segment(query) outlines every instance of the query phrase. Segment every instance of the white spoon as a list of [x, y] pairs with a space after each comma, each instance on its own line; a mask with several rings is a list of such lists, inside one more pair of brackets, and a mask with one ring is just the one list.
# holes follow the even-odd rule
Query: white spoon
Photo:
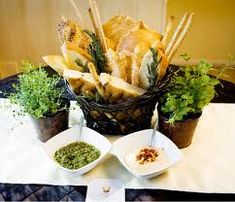
[[155, 137], [156, 131], [158, 124], [158, 119], [156, 119], [155, 122], [154, 127], [151, 134], [151, 138], [149, 144], [150, 147], [153, 147], [155, 143]]
[[79, 126], [78, 140], [78, 141], [82, 141], [82, 132], [84, 121], [84, 117], [85, 116], [81, 115]]

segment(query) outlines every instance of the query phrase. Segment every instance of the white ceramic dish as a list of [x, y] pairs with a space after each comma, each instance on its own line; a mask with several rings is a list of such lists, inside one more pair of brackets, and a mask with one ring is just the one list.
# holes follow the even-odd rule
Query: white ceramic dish
[[100, 150], [101, 154], [99, 158], [85, 166], [80, 168], [76, 170], [70, 170], [59, 165], [54, 159], [54, 155], [57, 150], [62, 147], [70, 143], [77, 141], [79, 129], [78, 125], [69, 129], [58, 134], [52, 138], [42, 145], [43, 149], [46, 154], [57, 166], [66, 171], [75, 173], [79, 175], [81, 175], [89, 171], [95, 167], [105, 156], [110, 150], [112, 145], [111, 144], [106, 138], [97, 132], [89, 128], [85, 127], [83, 127], [82, 134], [82, 141], [91, 144]]
[[156, 169], [151, 170], [151, 172], [145, 173], [141, 173], [137, 172], [133, 169], [127, 164], [125, 159], [127, 154], [140, 147], [148, 145], [151, 135], [152, 129], [146, 129], [148, 130], [144, 130], [133, 133], [123, 137], [117, 140], [113, 143], [113, 151], [114, 153], [125, 168], [130, 172], [137, 177], [151, 178], [161, 174], [169, 168], [173, 166], [176, 162], [180, 160], [181, 156], [181, 153], [177, 146], [169, 139], [158, 131], [156, 131], [155, 140], [155, 147], [164, 149], [166, 155], [168, 159], [167, 163], [164, 164], [160, 166]]
[[[103, 178], [105, 179], [99, 178], [95, 178], [97, 179], [94, 179], [88, 184], [86, 198], [86, 202], [125, 202], [125, 187], [121, 180], [119, 179], [115, 179]], [[106, 187], [109, 188], [109, 192], [106, 192], [106, 194], [103, 190], [105, 186]]]

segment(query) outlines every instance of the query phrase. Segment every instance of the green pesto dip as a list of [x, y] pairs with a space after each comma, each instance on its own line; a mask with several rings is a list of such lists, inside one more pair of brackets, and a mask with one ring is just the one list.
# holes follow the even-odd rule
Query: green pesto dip
[[77, 142], [71, 143], [57, 150], [54, 155], [54, 159], [62, 166], [65, 168], [72, 170], [75, 170], [80, 168], [92, 162], [98, 158], [101, 154], [99, 150], [92, 145], [89, 144], [81, 141], [82, 142]]

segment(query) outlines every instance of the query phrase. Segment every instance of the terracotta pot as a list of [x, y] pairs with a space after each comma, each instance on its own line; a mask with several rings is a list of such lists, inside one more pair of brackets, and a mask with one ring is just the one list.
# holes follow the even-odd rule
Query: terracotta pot
[[[37, 130], [38, 138], [41, 142], [45, 142], [54, 136], [63, 131], [67, 129], [68, 129], [69, 115], [69, 110], [67, 110], [63, 109], [65, 110], [61, 110], [56, 113], [52, 115], [46, 115], [45, 117], [38, 119], [32, 118], [36, 129]], [[69, 100], [66, 101], [68, 108], [70, 105]]]
[[170, 139], [180, 148], [184, 148], [190, 145], [192, 141], [193, 135], [198, 123], [200, 117], [202, 113], [195, 114], [189, 118], [188, 118], [183, 121], [178, 121], [173, 124], [174, 125], [167, 123], [168, 119], [162, 114], [160, 110], [158, 110], [159, 118], [159, 131], [165, 135]]

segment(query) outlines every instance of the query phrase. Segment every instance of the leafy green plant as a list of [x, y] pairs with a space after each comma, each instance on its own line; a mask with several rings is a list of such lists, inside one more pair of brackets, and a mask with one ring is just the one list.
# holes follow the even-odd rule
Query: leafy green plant
[[172, 124], [176, 121], [182, 121], [191, 114], [195, 114], [200, 113], [205, 106], [208, 105], [215, 95], [215, 86], [221, 82], [216, 78], [212, 78], [206, 74], [211, 68], [213, 66], [205, 61], [201, 61], [197, 66], [180, 68], [180, 71], [173, 76], [171, 82], [168, 84], [167, 89], [163, 96], [160, 100], [160, 104], [161, 108], [160, 109], [163, 113], [165, 115], [169, 118], [168, 122]]
[[58, 110], [66, 108], [65, 104], [63, 102], [62, 95], [64, 91], [62, 88], [58, 88], [57, 85], [60, 78], [57, 76], [49, 77], [46, 71], [39, 66], [34, 65], [28, 62], [23, 62], [24, 73], [20, 74], [18, 78], [19, 83], [13, 86], [16, 92], [11, 94], [9, 97], [12, 104], [13, 103], [18, 104], [23, 107], [24, 112], [28, 113], [37, 119], [38, 119], [47, 115], [51, 115], [57, 112]]

